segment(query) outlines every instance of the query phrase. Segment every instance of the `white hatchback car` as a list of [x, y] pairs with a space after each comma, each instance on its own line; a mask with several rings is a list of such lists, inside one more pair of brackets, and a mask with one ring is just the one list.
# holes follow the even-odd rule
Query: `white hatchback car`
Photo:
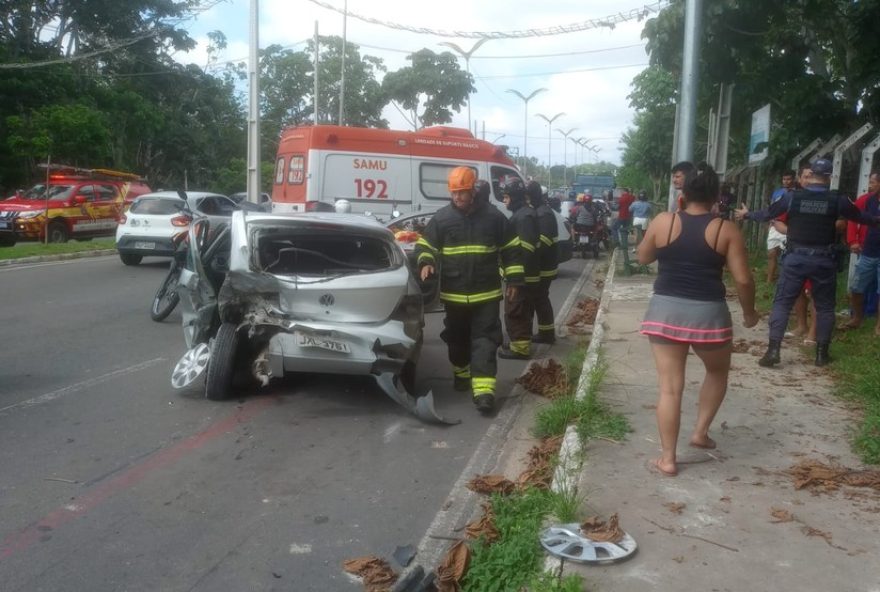
[[223, 217], [228, 218], [240, 207], [226, 196], [214, 193], [193, 191], [187, 192], [162, 191], [143, 195], [137, 198], [126, 213], [120, 217], [116, 233], [116, 245], [121, 261], [126, 265], [138, 265], [144, 256], [171, 257], [175, 248], [172, 238], [182, 232], [186, 232], [195, 216]]
[[178, 281], [184, 335], [188, 350], [173, 370], [172, 386], [183, 389], [204, 374], [206, 398], [217, 400], [229, 397], [235, 383], [268, 384], [271, 379], [294, 371], [372, 376], [387, 395], [425, 421], [448, 422], [434, 412], [432, 393], [413, 397], [416, 370], [423, 342], [424, 304], [436, 300], [437, 290], [424, 294], [392, 234], [373, 218], [336, 213], [270, 214], [241, 211], [234, 213], [229, 224], [199, 218], [190, 228], [188, 257]]

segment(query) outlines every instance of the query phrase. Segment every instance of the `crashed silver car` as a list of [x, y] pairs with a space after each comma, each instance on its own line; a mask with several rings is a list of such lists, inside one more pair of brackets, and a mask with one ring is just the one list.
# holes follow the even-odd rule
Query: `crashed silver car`
[[228, 224], [214, 225], [208, 219], [195, 220], [190, 231], [188, 256], [178, 284], [186, 344], [189, 348], [173, 370], [172, 385], [182, 389], [204, 374], [206, 398], [219, 401], [230, 396], [235, 385], [267, 385], [272, 379], [294, 371], [372, 376], [386, 394], [425, 421], [447, 422], [434, 411], [432, 393], [414, 396], [416, 370], [423, 340], [423, 308], [426, 300], [436, 299], [436, 287], [420, 286], [392, 234], [375, 220], [362, 216], [331, 213], [312, 213], [279, 215], [236, 211]]

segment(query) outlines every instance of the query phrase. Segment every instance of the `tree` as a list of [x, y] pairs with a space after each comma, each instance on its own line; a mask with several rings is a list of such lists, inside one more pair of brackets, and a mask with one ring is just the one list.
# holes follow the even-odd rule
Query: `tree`
[[414, 129], [425, 126], [448, 123], [452, 120], [452, 110], [458, 112], [467, 102], [470, 93], [475, 91], [472, 76], [459, 67], [457, 57], [450, 52], [436, 53], [428, 49], [423, 49], [408, 56], [413, 65], [386, 74], [382, 84], [387, 97], [409, 113], [410, 122]]

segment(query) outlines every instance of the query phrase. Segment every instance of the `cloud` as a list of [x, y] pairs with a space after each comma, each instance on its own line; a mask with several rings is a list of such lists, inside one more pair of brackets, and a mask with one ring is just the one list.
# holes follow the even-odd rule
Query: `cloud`
[[[631, 81], [642, 67], [624, 67], [647, 63], [641, 36], [643, 22], [631, 21], [613, 27], [543, 37], [491, 40], [478, 49], [469, 63], [477, 91], [471, 96], [471, 111], [480, 131], [485, 124], [487, 140], [504, 133], [504, 142], [522, 150], [524, 103], [506, 90], [513, 87], [524, 93], [543, 87], [549, 89], [529, 103], [529, 152], [543, 161], [547, 158], [546, 124], [532, 114], [566, 112], [553, 127], [578, 128], [574, 135], [597, 139], [594, 143], [602, 149], [601, 158], [620, 162], [619, 137], [631, 122], [632, 114], [626, 99]], [[424, 3], [411, 0], [385, 0], [381, 3], [364, 0], [348, 0], [348, 11], [384, 21], [440, 30], [487, 31], [510, 31], [574, 24], [642, 7], [647, 3], [634, 1], [622, 7], [619, 0], [562, 0], [546, 3], [474, 2], [470, 0], [444, 0], [441, 9], [426, 10]], [[260, 46], [275, 44], [300, 49], [313, 35], [316, 20], [321, 35], [342, 35], [342, 15], [305, 0], [263, 0], [260, 4]], [[406, 52], [426, 47], [438, 52], [446, 50], [438, 43], [449, 40], [468, 50], [476, 39], [450, 38], [395, 30], [350, 17], [347, 22], [347, 40], [361, 45], [361, 53], [381, 57], [390, 71], [407, 65]], [[247, 59], [249, 0], [236, 0], [221, 4], [201, 16], [190, 29], [199, 47], [182, 59], [202, 65], [206, 62], [206, 32], [217, 29], [223, 31], [230, 44], [221, 59]], [[406, 128], [406, 123], [392, 106], [384, 114], [394, 127]], [[562, 137], [554, 133], [553, 164], [562, 164]], [[454, 116], [453, 125], [468, 127], [466, 107]], [[532, 56], [544, 54], [563, 54], [554, 56], [501, 59], [513, 56]], [[341, 8], [345, 0], [324, 0]]]

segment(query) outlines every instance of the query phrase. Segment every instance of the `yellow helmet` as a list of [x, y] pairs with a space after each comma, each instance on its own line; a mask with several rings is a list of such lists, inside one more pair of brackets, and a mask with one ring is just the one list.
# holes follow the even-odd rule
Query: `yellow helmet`
[[469, 190], [473, 190], [477, 179], [475, 171], [471, 167], [461, 166], [451, 170], [448, 177], [448, 188], [450, 192]]

